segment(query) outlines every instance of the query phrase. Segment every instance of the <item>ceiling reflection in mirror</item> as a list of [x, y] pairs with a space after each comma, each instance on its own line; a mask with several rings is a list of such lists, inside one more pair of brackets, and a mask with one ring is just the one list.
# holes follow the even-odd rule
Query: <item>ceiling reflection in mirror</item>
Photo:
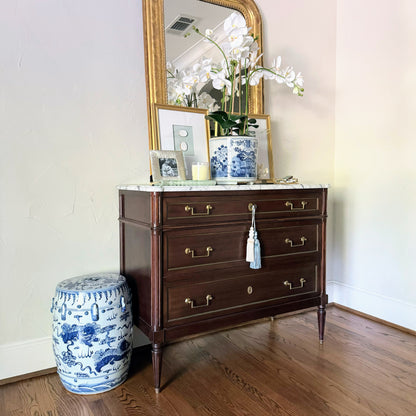
[[168, 103], [175, 105], [204, 108], [213, 111], [220, 108], [220, 103], [222, 96], [221, 91], [212, 87], [212, 81], [206, 78], [207, 68], [221, 62], [223, 58], [219, 49], [212, 43], [208, 41], [202, 36], [196, 33], [193, 27], [198, 28], [203, 35], [208, 30], [212, 31], [211, 37], [219, 44], [226, 40], [227, 35], [224, 30], [224, 21], [236, 10], [199, 0], [165, 0], [164, 5], [165, 38], [167, 73], [167, 87]]

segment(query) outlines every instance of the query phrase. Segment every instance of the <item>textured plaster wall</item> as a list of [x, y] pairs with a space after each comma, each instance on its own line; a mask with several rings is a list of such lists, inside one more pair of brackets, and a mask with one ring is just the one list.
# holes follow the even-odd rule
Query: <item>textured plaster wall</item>
[[274, 57], [282, 55], [282, 67], [292, 65], [296, 71], [304, 73], [305, 83], [304, 97], [300, 98], [293, 95], [290, 88], [265, 80], [265, 110], [272, 115], [271, 129], [273, 142], [275, 173], [279, 176], [293, 175], [306, 182], [333, 183], [333, 168], [335, 101], [336, 2], [332, 0], [318, 0], [313, 2], [306, 0], [256, 0], [264, 20], [264, 64], [271, 64]]
[[0, 3], [0, 199], [0, 273], [1, 279], [0, 302], [0, 379], [53, 366], [50, 342], [51, 327], [50, 302], [57, 282], [66, 278], [92, 272], [119, 271], [118, 229], [118, 202], [116, 186], [120, 183], [139, 182], [148, 179], [148, 154], [146, 100], [143, 57], [141, 1], [91, 0], [86, 1], [22, 0], [5, 0]]
[[[0, 90], [1, 180], [2, 202], [0, 206], [0, 268], [3, 285], [0, 295], [1, 330], [0, 335], [0, 379], [49, 367], [54, 365], [50, 342], [50, 301], [57, 282], [66, 278], [91, 272], [118, 270], [117, 184], [147, 181], [148, 175], [147, 121], [143, 57], [141, 1], [99, 0], [58, 2], [51, 0], [7, 0], [1, 3], [0, 24], [1, 76], [2, 84]], [[265, 102], [267, 111], [271, 113], [276, 172], [279, 176], [293, 174], [309, 182], [332, 182], [332, 144], [334, 97], [334, 40], [335, 8], [330, 0], [317, 2], [324, 13], [305, 0], [292, 2], [259, 0], [258, 5], [265, 20], [264, 41], [268, 63], [278, 54], [305, 74], [307, 90], [304, 100], [293, 96], [288, 88], [267, 84]]]
[[336, 58], [336, 0], [319, 0], [312, 2], [308, 0], [256, 0], [263, 17], [264, 27], [264, 64], [270, 64], [275, 57], [282, 55], [282, 66], [292, 65], [296, 71], [301, 71], [305, 78], [305, 90], [304, 97], [296, 97], [287, 87], [265, 80], [265, 111], [271, 114], [271, 132], [272, 136], [275, 172], [277, 178], [292, 174], [303, 182], [326, 183], [331, 184], [328, 200], [327, 255], [327, 271], [328, 291], [331, 296], [331, 284], [333, 277], [333, 257], [332, 252], [334, 241], [332, 229], [334, 216], [333, 200], [335, 119], [335, 80]]
[[[54, 366], [50, 342], [50, 303], [57, 281], [90, 272], [118, 270], [118, 218], [117, 184], [142, 182], [148, 179], [147, 123], [140, 0], [78, 0], [57, 2], [53, 0], [4, 0], [0, 5], [0, 275], [2, 286], [0, 293], [0, 379]], [[413, 328], [415, 282], [412, 240], [416, 226], [412, 210], [415, 205], [414, 134], [415, 92], [414, 23], [415, 7], [412, 1], [302, 0], [257, 0], [264, 19], [265, 62], [269, 62], [278, 55], [305, 75], [305, 97], [300, 99], [292, 95], [289, 89], [267, 82], [265, 90], [266, 111], [271, 114], [274, 157], [277, 176], [293, 174], [306, 182], [331, 182], [328, 236], [328, 277], [332, 300]]]
[[339, 0], [337, 20], [337, 62], [336, 121], [334, 209], [336, 243], [334, 253], [335, 300], [343, 304], [400, 325], [416, 330], [416, 281], [415, 277], [416, 263], [414, 236], [416, 232], [415, 206], [416, 202], [416, 140], [416, 76], [416, 27], [415, 23], [416, 3], [411, 0], [389, 0], [379, 1]]

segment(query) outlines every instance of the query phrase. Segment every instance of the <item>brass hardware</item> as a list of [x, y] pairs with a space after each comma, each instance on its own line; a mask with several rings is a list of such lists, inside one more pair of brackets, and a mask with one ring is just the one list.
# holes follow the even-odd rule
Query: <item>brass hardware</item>
[[248, 286], [247, 291], [247, 292], [250, 296], [253, 292], [253, 290], [252, 286]]
[[186, 255], [191, 254], [192, 259], [193, 258], [196, 258], [209, 257], [211, 252], [213, 251], [213, 248], [209, 246], [206, 249], [207, 254], [203, 255], [195, 255], [194, 252], [196, 251], [186, 247], [185, 252]]
[[288, 281], [287, 280], [283, 282], [284, 285], [289, 287], [290, 290], [299, 289], [304, 287], [304, 283], [306, 283], [306, 279], [302, 278], [299, 279], [300, 285], [301, 286], [292, 286], [292, 283]]
[[301, 201], [301, 203], [302, 207], [295, 208], [293, 203], [289, 201], [288, 200], [285, 204], [285, 206], [290, 207], [291, 212], [292, 211], [295, 211], [304, 210], [306, 205], [309, 203], [306, 201]]
[[253, 206], [254, 208], [257, 212], [257, 205], [252, 203], [249, 203], [248, 206], [248, 210], [251, 212], [253, 210]]
[[205, 307], [209, 306], [210, 301], [213, 299], [213, 296], [209, 294], [206, 297], [206, 304], [200, 305], [194, 305], [194, 303], [195, 301], [189, 298], [186, 298], [185, 301], [186, 304], [190, 304], [191, 308], [191, 309], [202, 308], [200, 307]]
[[206, 208], [205, 206], [206, 212], [200, 213], [195, 213], [194, 211], [194, 207], [192, 207], [188, 205], [185, 206], [185, 211], [188, 212], [190, 211], [191, 212], [191, 216], [203, 216], [210, 215], [210, 211], [212, 208], [212, 206], [208, 204], [207, 203]]
[[294, 244], [292, 240], [288, 238], [285, 239], [285, 243], [288, 244], [290, 244], [291, 247], [298, 247], [303, 246], [305, 245], [305, 241], [307, 241], [307, 238], [303, 236], [300, 239], [301, 243], [297, 244]]

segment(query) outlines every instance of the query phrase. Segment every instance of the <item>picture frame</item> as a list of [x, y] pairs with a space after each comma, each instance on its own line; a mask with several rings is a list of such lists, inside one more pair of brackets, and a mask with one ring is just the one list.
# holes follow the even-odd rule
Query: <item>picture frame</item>
[[152, 172], [153, 182], [167, 181], [184, 180], [186, 179], [183, 155], [181, 151], [172, 151], [150, 150], [150, 160]]
[[157, 121], [156, 125], [157, 129], [158, 150], [169, 151], [183, 151], [186, 179], [192, 179], [192, 162], [209, 162], [209, 121], [204, 117], [208, 114], [208, 110], [170, 105], [155, 104], [155, 110]]
[[251, 127], [248, 129], [254, 137], [258, 137], [258, 154], [257, 158], [258, 172], [258, 179], [266, 180], [269, 179], [274, 179], [274, 173], [273, 158], [272, 145], [271, 132], [270, 115], [250, 114], [248, 117], [256, 119], [258, 127], [256, 128]]

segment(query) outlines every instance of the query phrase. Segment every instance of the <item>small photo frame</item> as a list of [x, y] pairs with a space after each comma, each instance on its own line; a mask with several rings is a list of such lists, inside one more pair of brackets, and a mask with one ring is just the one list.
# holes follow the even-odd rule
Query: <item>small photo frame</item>
[[169, 151], [151, 150], [150, 153], [150, 158], [153, 180], [153, 182], [157, 182], [169, 180], [186, 180], [184, 165], [183, 155], [181, 151]]
[[270, 115], [250, 114], [248, 118], [252, 118], [256, 119], [258, 127], [254, 128], [252, 127], [248, 129], [254, 137], [258, 137], [258, 155], [257, 160], [258, 170], [258, 179], [274, 179], [274, 173], [273, 160], [271, 136]]
[[184, 158], [186, 179], [192, 179], [192, 163], [197, 162], [209, 162], [209, 122], [205, 118], [209, 111], [205, 109], [192, 108], [168, 105], [155, 104], [155, 111], [157, 118], [157, 135], [158, 149], [165, 151], [171, 150], [182, 151]]

